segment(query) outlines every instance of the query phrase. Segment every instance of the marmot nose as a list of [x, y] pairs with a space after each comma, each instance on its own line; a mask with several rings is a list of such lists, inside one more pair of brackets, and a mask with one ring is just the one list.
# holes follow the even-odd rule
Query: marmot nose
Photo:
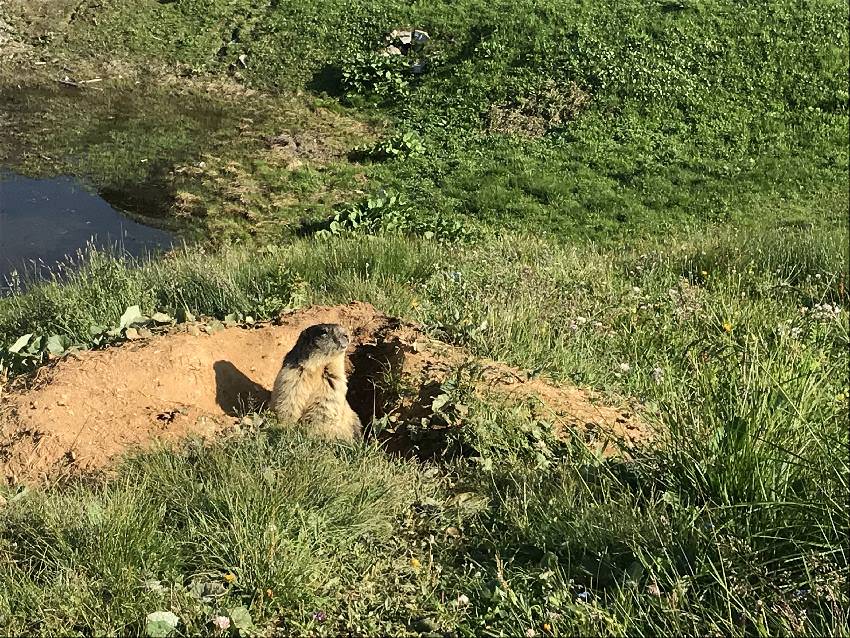
[[347, 347], [350, 341], [350, 338], [347, 330], [341, 327], [336, 329], [336, 339], [341, 347]]

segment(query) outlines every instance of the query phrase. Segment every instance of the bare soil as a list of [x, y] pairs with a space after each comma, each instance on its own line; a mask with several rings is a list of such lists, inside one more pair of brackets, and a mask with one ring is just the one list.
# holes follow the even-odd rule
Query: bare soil
[[[0, 474], [8, 483], [27, 482], [102, 469], [119, 455], [160, 442], [176, 442], [192, 434], [208, 439], [239, 422], [242, 415], [260, 408], [268, 399], [269, 391], [282, 360], [302, 329], [315, 323], [336, 322], [350, 328], [353, 337], [349, 352], [350, 402], [365, 424], [391, 411], [402, 419], [426, 415], [442, 381], [459, 365], [473, 359], [463, 350], [430, 340], [411, 325], [382, 314], [366, 303], [353, 303], [345, 306], [308, 308], [283, 315], [277, 322], [208, 332], [196, 324], [182, 325], [174, 332], [98, 351], [88, 351], [67, 356], [0, 395]], [[573, 387], [558, 387], [539, 378], [528, 380], [523, 373], [499, 363], [477, 360], [479, 388], [510, 402], [532, 401], [562, 435], [574, 427], [587, 435], [588, 442], [606, 449], [605, 438], [610, 435], [638, 442], [651, 434], [626, 411], [599, 404], [590, 393]], [[392, 396], [383, 380], [388, 372], [414, 393], [408, 397]], [[387, 448], [404, 452], [404, 436], [387, 442]]]

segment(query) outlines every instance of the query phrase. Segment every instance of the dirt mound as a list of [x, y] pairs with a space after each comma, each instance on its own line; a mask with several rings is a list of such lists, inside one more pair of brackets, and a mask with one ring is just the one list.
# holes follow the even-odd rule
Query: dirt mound
[[[309, 308], [283, 315], [278, 323], [246, 328], [234, 327], [207, 334], [194, 325], [182, 326], [182, 331], [133, 342], [115, 348], [80, 353], [65, 358], [49, 368], [44, 368], [23, 388], [7, 391], [0, 402], [0, 471], [7, 481], [14, 482], [101, 468], [121, 452], [151, 444], [154, 440], [173, 441], [191, 434], [210, 436], [238, 422], [239, 416], [264, 404], [284, 354], [293, 346], [300, 330], [314, 323], [337, 322], [351, 329], [349, 399], [365, 424], [386, 413], [388, 389], [379, 381], [389, 373], [404, 379], [405, 386], [421, 389], [413, 400], [394, 402], [407, 415], [425, 414], [451, 370], [470, 357], [462, 350], [428, 340], [412, 326], [381, 314], [368, 304], [354, 303], [346, 306]], [[646, 432], [619, 410], [594, 404], [589, 394], [574, 388], [557, 388], [539, 379], [524, 380], [518, 372], [501, 364], [480, 361], [480, 385], [494, 389], [510, 400], [535, 397], [559, 428], [581, 427], [586, 432], [611, 432], [634, 439], [646, 437]]]

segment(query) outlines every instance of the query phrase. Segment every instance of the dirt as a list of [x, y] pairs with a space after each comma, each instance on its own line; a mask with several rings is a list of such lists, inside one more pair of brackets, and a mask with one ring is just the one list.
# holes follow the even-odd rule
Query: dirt
[[[366, 303], [332, 307], [313, 307], [285, 314], [276, 322], [250, 327], [233, 327], [207, 333], [195, 324], [184, 325], [174, 332], [99, 351], [87, 351], [65, 357], [15, 388], [8, 388], [0, 399], [0, 471], [7, 483], [28, 482], [106, 468], [118, 455], [160, 442], [176, 442], [192, 434], [208, 439], [240, 422], [240, 416], [258, 409], [268, 400], [269, 391], [282, 359], [304, 327], [315, 323], [337, 322], [351, 329], [353, 339], [349, 350], [350, 402], [365, 423], [390, 411], [401, 419], [426, 415], [442, 381], [470, 356], [462, 350], [427, 339], [416, 327], [382, 314]], [[533, 400], [560, 434], [577, 427], [598, 442], [600, 432], [638, 441], [647, 437], [650, 432], [624, 411], [598, 404], [590, 394], [577, 388], [557, 387], [541, 379], [525, 379], [523, 374], [502, 364], [478, 360], [480, 391], [493, 393], [511, 402]], [[414, 393], [406, 398], [394, 396], [381, 381], [383, 371], [389, 371]], [[400, 449], [399, 437], [387, 447]]]

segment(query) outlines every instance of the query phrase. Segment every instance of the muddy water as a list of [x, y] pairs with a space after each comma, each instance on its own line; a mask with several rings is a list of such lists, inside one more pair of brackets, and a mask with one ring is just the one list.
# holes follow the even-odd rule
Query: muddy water
[[171, 236], [167, 232], [140, 224], [127, 218], [94, 192], [72, 177], [58, 177], [47, 179], [33, 179], [6, 172], [0, 172], [0, 296], [8, 292], [15, 272], [26, 273], [26, 278], [45, 277], [62, 262], [90, 244], [103, 249], [116, 249], [134, 256], [140, 256], [171, 246]]

